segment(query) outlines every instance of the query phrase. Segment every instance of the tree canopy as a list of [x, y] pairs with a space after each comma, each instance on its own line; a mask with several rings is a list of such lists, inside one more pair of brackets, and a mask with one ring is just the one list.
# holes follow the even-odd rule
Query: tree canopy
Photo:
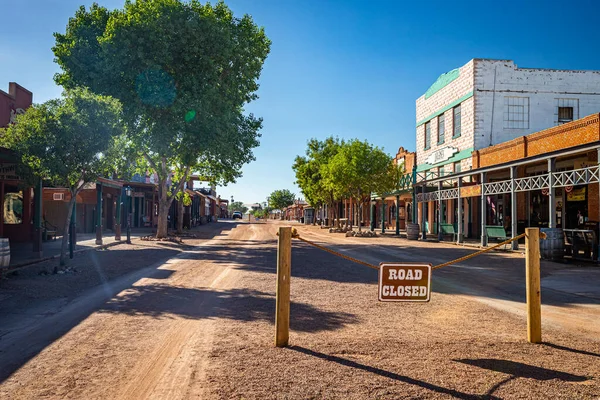
[[[193, 0], [188, 2], [177, 0], [140, 0], [126, 3], [123, 9], [111, 11], [94, 3], [88, 10], [82, 6], [69, 21], [65, 33], [55, 33], [56, 43], [53, 50], [62, 72], [55, 76], [56, 82], [65, 87], [85, 86], [97, 93], [114, 97], [121, 101], [128, 134], [137, 152], [158, 176], [161, 195], [157, 236], [166, 236], [166, 216], [174, 193], [180, 191], [190, 172], [198, 170], [216, 184], [232, 182], [241, 175], [241, 165], [254, 159], [252, 149], [258, 146], [262, 120], [244, 112], [244, 105], [257, 98], [258, 80], [271, 43], [262, 29], [247, 15], [237, 19], [223, 2], [212, 5]], [[183, 171], [171, 188], [166, 187], [169, 176], [177, 168]]]
[[276, 190], [272, 192], [269, 196], [269, 206], [274, 209], [284, 209], [289, 206], [293, 204], [295, 199], [295, 194], [287, 189], [280, 190]]
[[231, 212], [238, 211], [244, 214], [248, 211], [248, 208], [241, 202], [232, 202], [234, 203], [229, 204], [228, 209]]
[[[66, 232], [70, 221], [72, 209], [76, 196], [86, 183], [95, 181], [98, 177], [110, 175], [116, 166], [115, 159], [120, 158], [120, 141], [123, 130], [121, 118], [121, 108], [119, 102], [109, 97], [95, 95], [84, 89], [73, 89], [66, 92], [63, 98], [49, 101], [39, 105], [33, 105], [23, 114], [18, 116], [15, 124], [11, 125], [2, 132], [0, 139], [0, 145], [14, 150], [21, 158], [22, 164], [32, 172], [31, 176], [37, 176], [52, 186], [69, 188], [71, 195], [71, 200], [68, 206], [64, 232]], [[67, 235], [63, 235], [63, 245], [60, 264], [64, 264]]]
[[329, 168], [329, 163], [345, 143], [344, 141], [333, 137], [329, 137], [322, 141], [315, 139], [309, 140], [305, 156], [297, 156], [292, 167], [296, 175], [296, 184], [301, 188], [302, 192], [311, 205], [316, 206], [323, 204], [327, 204], [335, 217], [337, 210], [335, 204], [342, 198], [342, 186], [330, 179]]
[[341, 146], [339, 152], [329, 161], [327, 180], [344, 195], [352, 198], [358, 202], [360, 216], [358, 220], [362, 220], [362, 206], [370, 197], [372, 193], [383, 194], [389, 191], [393, 181], [392, 172], [394, 171], [391, 157], [381, 149], [364, 141], [354, 139]]

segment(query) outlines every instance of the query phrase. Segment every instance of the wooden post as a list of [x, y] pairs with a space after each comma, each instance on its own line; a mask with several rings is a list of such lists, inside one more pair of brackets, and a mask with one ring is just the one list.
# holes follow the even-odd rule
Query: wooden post
[[278, 246], [277, 282], [276, 295], [276, 308], [275, 323], [276, 327], [275, 340], [276, 347], [284, 347], [288, 346], [289, 336], [290, 304], [290, 285], [291, 263], [291, 227], [279, 227]]
[[541, 343], [541, 299], [540, 268], [539, 228], [526, 228], [526, 287], [527, 309], [527, 335], [529, 343]]

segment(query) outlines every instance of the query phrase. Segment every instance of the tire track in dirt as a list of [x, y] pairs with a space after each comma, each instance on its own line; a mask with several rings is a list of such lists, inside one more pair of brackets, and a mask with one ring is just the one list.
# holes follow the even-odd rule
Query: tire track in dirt
[[[128, 383], [116, 397], [120, 399], [144, 399], [148, 398], [167, 399], [198, 398], [204, 397], [206, 373], [209, 363], [208, 357], [212, 348], [216, 322], [213, 310], [219, 301], [216, 291], [234, 287], [238, 275], [233, 267], [235, 260], [229, 265], [222, 265], [216, 276], [211, 277], [210, 282], [202, 281], [194, 281], [191, 286], [209, 289], [202, 297], [195, 299], [192, 304], [186, 306], [193, 310], [201, 310], [202, 318], [179, 321], [162, 334], [157, 346], [149, 356], [140, 361], [134, 369], [134, 373], [127, 378]], [[230, 235], [245, 240], [255, 240], [257, 230], [253, 224], [242, 224], [231, 231]], [[220, 253], [226, 252], [226, 246], [233, 240], [228, 237], [211, 240], [207, 245], [224, 246]], [[189, 273], [169, 283], [176, 285], [189, 278]], [[184, 269], [194, 269], [193, 262], [186, 262]]]

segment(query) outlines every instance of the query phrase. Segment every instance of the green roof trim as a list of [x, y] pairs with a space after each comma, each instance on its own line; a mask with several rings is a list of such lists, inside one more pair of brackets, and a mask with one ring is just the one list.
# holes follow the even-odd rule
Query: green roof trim
[[449, 104], [443, 108], [437, 111], [425, 118], [420, 121], [418, 121], [416, 125], [417, 127], [429, 121], [437, 116], [442, 114], [466, 100], [472, 97], [473, 95], [473, 91], [471, 91], [458, 99]]
[[440, 90], [459, 77], [460, 73], [459, 69], [457, 68], [450, 71], [439, 76], [437, 79], [429, 88], [425, 93], [425, 98], [427, 99]]
[[433, 165], [427, 164], [422, 164], [417, 166], [417, 172], [421, 172], [444, 165], [455, 162], [460, 161], [467, 158], [471, 156], [474, 149], [472, 146], [471, 148], [465, 149], [455, 154], [447, 160], [441, 162]]

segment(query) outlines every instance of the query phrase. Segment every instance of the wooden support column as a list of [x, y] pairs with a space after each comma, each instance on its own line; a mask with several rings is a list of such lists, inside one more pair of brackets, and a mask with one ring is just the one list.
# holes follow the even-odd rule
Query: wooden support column
[[553, 172], [555, 172], [556, 159], [551, 157], [548, 161], [549, 192], [549, 228], [556, 228], [556, 217], [555, 202], [556, 204], [555, 197], [555, 186]]
[[487, 234], [485, 229], [487, 216], [487, 210], [486, 197], [484, 193], [484, 185], [486, 178], [486, 173], [482, 171], [481, 176], [481, 208], [480, 212], [481, 216], [481, 245], [486, 247], [487, 243]]
[[5, 189], [5, 185], [3, 181], [0, 184], [0, 237], [4, 237], [4, 203]]
[[527, 338], [530, 343], [541, 343], [541, 295], [540, 272], [540, 241], [539, 228], [526, 228], [526, 288], [527, 310]]
[[376, 208], [376, 204], [375, 200], [372, 199], [371, 201], [370, 208], [370, 231], [375, 231], [376, 224], [375, 220]]
[[[517, 166], [510, 167], [511, 191], [510, 195], [511, 197], [511, 237], [517, 237], [517, 226], [518, 221], [517, 208], [517, 200], [516, 183], [515, 179], [517, 178]], [[519, 246], [518, 240], [516, 240], [510, 243], [513, 250], [518, 250]]]
[[42, 258], [43, 254], [42, 243], [42, 236], [43, 232], [42, 227], [42, 211], [43, 190], [42, 179], [40, 178], [36, 184], [34, 195], [34, 221], [33, 250], [34, 256], [38, 258]]
[[443, 234], [441, 226], [444, 217], [443, 213], [443, 209], [441, 195], [441, 191], [443, 187], [443, 182], [439, 180], [438, 185], [438, 219], [437, 226], [438, 240], [441, 241], [443, 240]]
[[119, 196], [117, 198], [115, 225], [115, 240], [120, 242], [121, 238], [122, 218], [122, 207], [123, 193], [124, 189], [121, 189]]
[[457, 182], [458, 192], [458, 198], [456, 199], [457, 203], [457, 242], [462, 244], [463, 240], [463, 200], [460, 193], [462, 186], [462, 177], [459, 177]]
[[396, 195], [396, 201], [395, 199], [396, 204], [395, 209], [396, 229], [395, 233], [396, 235], [400, 235], [400, 221], [399, 217], [400, 213], [399, 214], [400, 204], [400, 196], [398, 195]]
[[103, 245], [102, 238], [102, 183], [96, 183], [97, 198], [96, 211], [96, 238], [95, 245]]
[[426, 218], [426, 211], [427, 213], [426, 206], [425, 197], [426, 191], [426, 187], [424, 184], [422, 187], [422, 194], [423, 196], [421, 204], [422, 206], [421, 225], [422, 233], [422, 239], [425, 240], [427, 239]]
[[385, 219], [386, 207], [385, 198], [382, 197], [381, 216], [381, 233], [384, 234], [385, 232]]
[[279, 227], [278, 250], [277, 277], [276, 300], [276, 308], [275, 323], [276, 327], [275, 338], [275, 343], [276, 347], [284, 347], [288, 346], [289, 338], [290, 302], [290, 286], [291, 264], [291, 227]]

